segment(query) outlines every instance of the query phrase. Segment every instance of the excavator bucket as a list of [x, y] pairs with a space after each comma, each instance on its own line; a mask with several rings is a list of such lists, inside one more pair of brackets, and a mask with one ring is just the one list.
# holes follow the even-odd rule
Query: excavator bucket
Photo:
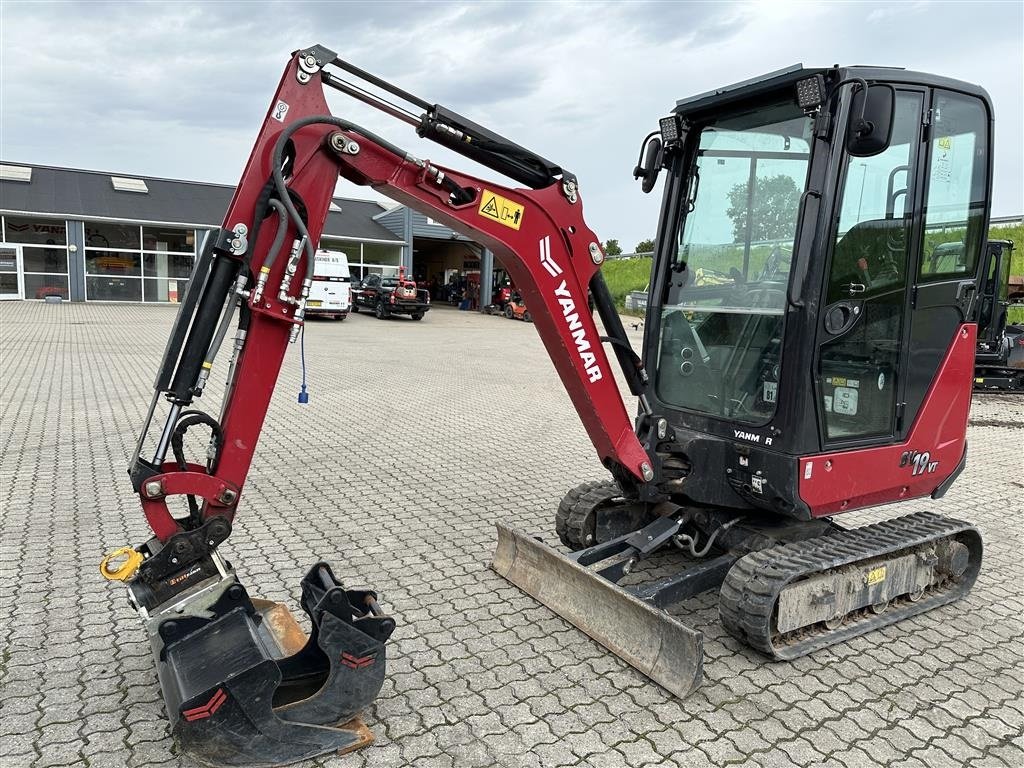
[[497, 523], [498, 540], [492, 564], [494, 570], [676, 696], [685, 697], [701, 683], [703, 656], [702, 635], [666, 613], [569, 557], [563, 555], [535, 538]]
[[180, 749], [202, 764], [216, 766], [282, 766], [330, 752], [349, 752], [374, 740], [358, 714], [376, 698], [385, 677], [385, 643], [395, 626], [393, 619], [382, 615], [373, 592], [344, 589], [324, 562], [316, 564], [303, 579], [301, 603], [313, 627], [308, 638], [284, 604], [250, 598], [233, 575], [148, 619], [147, 624], [172, 733]]

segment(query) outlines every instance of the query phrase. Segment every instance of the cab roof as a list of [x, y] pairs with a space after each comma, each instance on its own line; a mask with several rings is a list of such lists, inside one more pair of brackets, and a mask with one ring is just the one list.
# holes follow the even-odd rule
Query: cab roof
[[794, 86], [798, 81], [819, 74], [834, 82], [857, 76], [869, 81], [880, 81], [913, 85], [937, 87], [958, 91], [981, 97], [986, 103], [991, 104], [988, 93], [979, 86], [950, 78], [893, 67], [871, 66], [860, 65], [848, 67], [809, 68], [799, 63], [753, 78], [678, 100], [674, 112], [684, 116], [695, 116], [705, 112], [718, 111], [723, 107], [757, 97], [764, 94]]

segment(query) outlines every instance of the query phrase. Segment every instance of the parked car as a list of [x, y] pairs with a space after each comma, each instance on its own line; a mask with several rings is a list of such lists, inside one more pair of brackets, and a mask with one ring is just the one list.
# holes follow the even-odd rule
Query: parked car
[[306, 315], [328, 317], [344, 320], [349, 313], [352, 303], [351, 277], [347, 257], [343, 252], [320, 249], [315, 253], [314, 271], [309, 295], [306, 306]]
[[377, 319], [384, 319], [396, 314], [407, 314], [414, 320], [421, 320], [430, 307], [429, 291], [418, 289], [413, 281], [405, 279], [404, 275], [400, 273], [398, 277], [389, 277], [378, 274], [372, 274], [363, 279], [353, 293], [353, 311], [358, 312], [360, 308], [372, 309]]

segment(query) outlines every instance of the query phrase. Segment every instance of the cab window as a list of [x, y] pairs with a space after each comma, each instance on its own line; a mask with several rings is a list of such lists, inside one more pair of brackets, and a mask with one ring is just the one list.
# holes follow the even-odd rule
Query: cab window
[[920, 266], [920, 276], [923, 281], [949, 279], [973, 275], [977, 258], [983, 244], [987, 178], [988, 115], [980, 99], [953, 92], [937, 90], [933, 99], [932, 119], [931, 158], [926, 193], [924, 246]]

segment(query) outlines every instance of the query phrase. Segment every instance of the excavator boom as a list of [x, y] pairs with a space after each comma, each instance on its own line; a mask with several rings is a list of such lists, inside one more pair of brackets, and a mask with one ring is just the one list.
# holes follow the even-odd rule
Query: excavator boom
[[[128, 581], [130, 599], [146, 620], [175, 736], [184, 749], [213, 764], [277, 764], [331, 750], [348, 750], [366, 743], [367, 733], [353, 717], [375, 697], [383, 680], [385, 643], [394, 627], [370, 591], [346, 590], [324, 562], [313, 566], [303, 583], [303, 607], [314, 630], [307, 639], [284, 606], [251, 599], [217, 549], [228, 537], [288, 344], [295, 340], [303, 322], [314, 254], [339, 176], [383, 194], [471, 236], [498, 256], [529, 303], [537, 330], [603, 463], [624, 486], [638, 488], [654, 478], [650, 460], [634, 431], [587, 301], [592, 289], [631, 387], [639, 392], [643, 375], [636, 356], [625, 350], [624, 333], [598, 271], [605, 257], [598, 238], [585, 222], [577, 179], [552, 163], [438, 105], [430, 105], [336, 58], [334, 53], [318, 45], [293, 55], [282, 77], [220, 229], [208, 236], [179, 311], [154, 388], [153, 401], [129, 473], [155, 537], [135, 551], [126, 548], [100, 566], [105, 576]], [[418, 132], [532, 187], [514, 188], [461, 173], [418, 158], [352, 122], [330, 115], [323, 86], [341, 90], [417, 126]], [[237, 315], [223, 404], [217, 417], [195, 408]], [[418, 121], [326, 70], [333, 66], [395, 93], [425, 111]], [[184, 454], [184, 432], [197, 427], [210, 429], [210, 446], [205, 463], [189, 462]], [[190, 514], [174, 516], [170, 499], [186, 497]], [[168, 410], [161, 428], [152, 430], [162, 406]]]

